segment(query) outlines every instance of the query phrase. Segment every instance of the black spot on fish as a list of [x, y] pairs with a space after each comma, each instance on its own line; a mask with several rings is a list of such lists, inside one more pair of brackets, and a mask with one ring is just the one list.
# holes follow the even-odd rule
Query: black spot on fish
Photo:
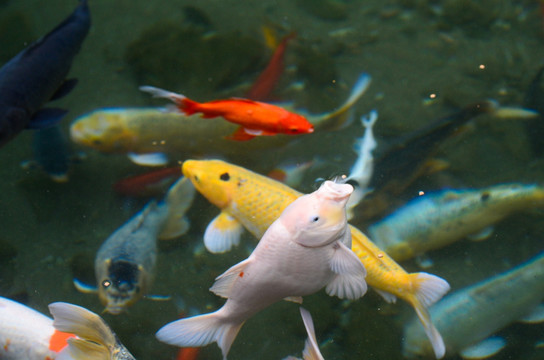
[[126, 291], [133, 288], [137, 281], [139, 271], [137, 265], [126, 261], [113, 261], [110, 266], [108, 270], [109, 276], [110, 274], [111, 282], [116, 288], [121, 289]]
[[488, 200], [491, 196], [489, 192], [485, 192], [481, 194], [481, 198], [480, 198], [482, 202], [484, 202]]
[[230, 180], [230, 176], [228, 172], [226, 172], [220, 175], [220, 179], [223, 181], [228, 181]]

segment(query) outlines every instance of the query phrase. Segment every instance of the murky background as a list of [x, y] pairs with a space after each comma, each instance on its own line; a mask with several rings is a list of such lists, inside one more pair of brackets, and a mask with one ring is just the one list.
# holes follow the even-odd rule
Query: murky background
[[[89, 1], [93, 26], [69, 74], [80, 81], [74, 91], [53, 105], [70, 110], [61, 124], [66, 133], [74, 118], [96, 108], [163, 104], [138, 91], [138, 85], [148, 84], [179, 92], [201, 101], [243, 95], [264, 67], [273, 51], [266, 47], [261, 29], [263, 25], [277, 29], [281, 36], [296, 30], [297, 36], [286, 52], [287, 68], [275, 93], [278, 99], [292, 102], [315, 113], [332, 109], [344, 100], [360, 72], [372, 75], [372, 86], [355, 107], [357, 117], [377, 108], [380, 117], [375, 128], [379, 148], [403, 134], [470, 103], [489, 98], [510, 106], [524, 106], [531, 82], [544, 60], [544, 19], [538, 1], [358, 1], [354, 0], [240, 1], [201, 0], [197, 2], [177, 1], [93, 0]], [[100, 313], [103, 308], [96, 296], [78, 293], [72, 284], [73, 276], [94, 283], [93, 258], [101, 243], [146, 203], [117, 196], [111, 187], [119, 178], [145, 172], [122, 155], [109, 155], [73, 145], [75, 150], [86, 152], [86, 159], [72, 166], [69, 183], [56, 184], [38, 170], [23, 170], [19, 163], [32, 158], [31, 135], [27, 130], [0, 150], [0, 295], [16, 299], [46, 314], [49, 302], [67, 301]], [[207, 290], [216, 276], [246, 257], [257, 241], [247, 234], [237, 250], [219, 256], [200, 250], [204, 228], [218, 210], [199, 195], [189, 213], [191, 232], [177, 240], [161, 243], [153, 294], [172, 295], [172, 302], [141, 300], [121, 316], [102, 315], [137, 359], [172, 359], [178, 350], [157, 341], [153, 335], [161, 326], [178, 318], [180, 302], [204, 312], [219, 308], [224, 301]], [[448, 187], [481, 187], [505, 182], [542, 183], [544, 179], [541, 139], [542, 119], [508, 120], [481, 118], [470, 130], [443, 143], [438, 155], [449, 162], [447, 170], [421, 178], [401, 196], [408, 201], [418, 192]], [[322, 292], [305, 298], [305, 305], [312, 313], [323, 356], [328, 359], [401, 359], [402, 326], [414, 313], [405, 303], [387, 304], [371, 290], [363, 299], [347, 304]], [[544, 212], [533, 210], [511, 216], [496, 225], [493, 235], [484, 242], [463, 241], [429, 254], [435, 265], [426, 271], [445, 278], [455, 290], [507, 270], [543, 251]], [[278, 359], [301, 352], [306, 336], [295, 304], [284, 302], [273, 305], [247, 322], [235, 341], [228, 357], [232, 359]], [[288, 158], [309, 159], [318, 155], [327, 165], [307, 175], [298, 190], [308, 192], [314, 190], [314, 179], [348, 171], [357, 157], [350, 147], [364, 131], [357, 125], [304, 140], [282, 152], [265, 152], [228, 160], [263, 174], [276, 164]], [[76, 0], [5, 0], [0, 3], [0, 62], [5, 62], [29, 44], [53, 28], [74, 10]], [[534, 343], [544, 340], [544, 326], [515, 324], [501, 331], [509, 343], [496, 359], [541, 359], [544, 354]], [[199, 359], [220, 359], [220, 353], [215, 344], [202, 349]], [[421, 271], [414, 261], [402, 262], [407, 271]], [[357, 217], [351, 223], [365, 231], [367, 224]], [[212, 46], [203, 34], [213, 32]], [[180, 153], [173, 163], [190, 155]]]

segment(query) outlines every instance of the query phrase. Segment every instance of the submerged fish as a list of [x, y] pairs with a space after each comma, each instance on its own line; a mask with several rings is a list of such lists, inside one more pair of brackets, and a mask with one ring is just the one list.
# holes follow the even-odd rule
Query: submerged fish
[[[269, 149], [277, 149], [295, 138], [288, 136], [280, 135], [269, 137], [258, 137], [249, 142], [234, 142], [223, 138], [236, 130], [237, 126], [220, 118], [202, 120], [199, 115], [188, 116], [177, 113], [167, 112], [159, 108], [119, 108], [117, 109], [98, 109], [75, 120], [70, 129], [71, 139], [76, 143], [90, 147], [102, 152], [130, 154], [133, 161], [147, 154], [163, 154], [162, 158], [154, 158], [154, 164], [167, 162], [166, 155], [173, 154], [193, 157], [201, 154], [220, 155], [229, 157], [242, 156], [246, 158], [258, 150]], [[342, 126], [349, 121], [351, 108], [369, 86], [370, 76], [362, 74], [355, 85], [347, 101], [337, 109], [332, 112], [319, 115], [305, 115], [318, 132]], [[147, 163], [144, 156], [142, 163]]]
[[124, 178], [116, 182], [113, 186], [114, 191], [118, 194], [125, 196], [136, 197], [149, 197], [158, 195], [165, 192], [167, 188], [171, 186], [174, 182], [182, 176], [179, 166], [175, 166], [152, 171], [137, 175]]
[[262, 101], [267, 99], [279, 80], [284, 70], [284, 55], [288, 42], [296, 36], [296, 33], [291, 33], [283, 38], [279, 45], [276, 47], [273, 55], [266, 67], [259, 76], [246, 95], [249, 99]]
[[[432, 307], [430, 311], [436, 325], [443, 335], [448, 355], [459, 353], [464, 357], [476, 359], [488, 357], [499, 351], [505, 343], [497, 338], [488, 339], [488, 337], [514, 321], [519, 320], [530, 322], [544, 322], [544, 310], [540, 304], [544, 298], [544, 252], [535, 258], [509, 271], [452, 293]], [[421, 328], [417, 321], [412, 321], [405, 327], [403, 351], [406, 356], [415, 357], [426, 355], [432, 353], [430, 347], [424, 336]]]
[[459, 133], [465, 124], [480, 115], [496, 112], [499, 107], [494, 101], [484, 101], [469, 105], [454, 114], [438, 119], [397, 139], [382, 152], [374, 157], [374, 169], [369, 186], [373, 190], [361, 202], [357, 212], [366, 219], [376, 218], [383, 214], [393, 204], [397, 203], [398, 196], [419, 177], [427, 173], [444, 169], [445, 163], [431, 160], [445, 140]]
[[236, 99], [216, 100], [204, 103], [199, 103], [186, 97], [185, 96], [150, 86], [143, 86], [139, 89], [149, 93], [156, 97], [165, 98], [169, 99], [176, 104], [178, 110], [187, 115], [202, 114], [201, 117], [207, 119], [221, 117], [230, 122], [239, 125], [236, 131], [226, 138], [238, 141], [245, 141], [250, 140], [257, 136], [271, 136], [279, 134], [295, 135], [312, 133], [314, 129], [313, 125], [303, 116], [272, 104], [245, 99]]
[[370, 226], [368, 230], [371, 237], [376, 244], [396, 260], [405, 260], [430, 250], [439, 248], [471, 235], [481, 235], [475, 240], [479, 240], [485, 235], [489, 235], [492, 225], [513, 213], [536, 207], [544, 207], [544, 188], [536, 185], [508, 184], [501, 184], [482, 189], [447, 190], [432, 193], [428, 193], [415, 199], [382, 220]]
[[74, 12], [54, 29], [42, 38], [25, 49], [13, 58], [0, 69], [0, 147], [4, 145], [18, 134], [25, 128], [42, 128], [50, 126], [59, 122], [66, 112], [65, 110], [50, 108], [40, 109], [44, 103], [62, 97], [72, 90], [76, 83], [75, 79], [65, 81], [73, 60], [88, 32], [90, 27], [90, 15], [86, 0], [82, 0]]
[[53, 320], [33, 309], [19, 303], [0, 296], [0, 359], [7, 360], [54, 360], [58, 355], [67, 345], [67, 340], [75, 335], [57, 330], [53, 327]]
[[58, 330], [75, 334], [78, 338], [68, 339], [68, 348], [64, 351], [69, 359], [78, 360], [94, 359], [97, 360], [131, 360], [135, 359], [120, 341], [112, 330], [100, 316], [82, 307], [67, 303], [61, 302], [57, 302], [49, 305], [49, 309], [54, 319], [53, 326]]
[[[218, 160], [188, 160], [183, 163], [182, 170], [185, 176], [192, 181], [198, 191], [212, 203], [221, 209], [221, 213], [208, 225], [204, 237], [205, 246], [212, 252], [225, 252], [238, 243], [244, 227], [256, 237], [260, 238], [266, 230], [279, 216], [285, 208], [302, 194], [281, 183], [238, 166]], [[442, 297], [449, 289], [448, 283], [439, 277], [423, 272], [409, 274], [384, 252], [375, 245], [357, 228], [350, 226], [352, 239], [352, 249], [357, 255], [367, 271], [366, 281], [388, 302], [395, 302], [397, 296], [408, 302], [415, 310], [426, 329], [435, 349], [438, 358], [443, 356], [443, 343], [439, 334], [434, 327], [428, 314], [426, 308]]]
[[117, 315], [146, 295], [153, 281], [157, 250], [157, 238], [168, 239], [183, 235], [189, 228], [188, 222], [183, 217], [192, 202], [194, 191], [192, 184], [186, 178], [182, 178], [171, 187], [164, 203], [158, 204], [154, 201], [150, 203], [140, 212], [110, 236], [101, 246], [96, 256], [95, 263], [95, 272], [97, 283], [97, 287], [86, 286], [75, 279], [74, 284], [81, 292], [97, 292], [102, 303], [106, 306], [105, 311]]
[[302, 303], [302, 297], [316, 292], [326, 286], [326, 291], [329, 295], [341, 298], [358, 299], [366, 293], [365, 269], [351, 249], [351, 236], [346, 217], [345, 206], [354, 188], [350, 185], [325, 181], [317, 191], [300, 197], [287, 206], [280, 216], [267, 230], [249, 258], [232, 267], [217, 278], [210, 290], [220, 296], [228, 299], [222, 308], [213, 313], [175, 321], [161, 328], [157, 333], [157, 337], [160, 341], [179, 346], [203, 346], [215, 341], [221, 349], [225, 360], [236, 336], [245, 321], [261, 310], [283, 299]]

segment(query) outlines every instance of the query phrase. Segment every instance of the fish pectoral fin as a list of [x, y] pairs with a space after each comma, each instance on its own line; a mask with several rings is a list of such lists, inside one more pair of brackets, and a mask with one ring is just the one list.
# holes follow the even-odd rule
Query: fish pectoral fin
[[171, 300], [172, 297], [168, 295], [150, 295], [148, 294], [143, 297], [145, 298], [154, 301], [167, 301]]
[[49, 101], [51, 101], [59, 99], [63, 97], [69, 93], [74, 89], [78, 82], [78, 80], [74, 78], [66, 80], [65, 80], [53, 95], [50, 99]]
[[539, 305], [526, 315], [519, 320], [521, 322], [529, 324], [535, 324], [544, 322], [544, 304], [539, 304]]
[[207, 227], [204, 234], [204, 243], [207, 250], [213, 253], [223, 253], [229, 251], [234, 246], [239, 244], [241, 235], [243, 231], [243, 226], [239, 221], [223, 210], [219, 215], [210, 222]]
[[490, 337], [476, 344], [466, 348], [460, 351], [460, 355], [465, 359], [474, 360], [483, 359], [494, 355], [500, 351], [506, 345], [506, 341], [500, 337]]
[[38, 110], [30, 120], [26, 127], [28, 129], [42, 129], [50, 127], [57, 125], [66, 114], [67, 110], [56, 108], [44, 108], [39, 110]]
[[367, 292], [367, 285], [365, 279], [366, 275], [366, 271], [362, 263], [358, 258], [353, 251], [348, 248], [338, 240], [335, 244], [335, 250], [330, 265], [331, 270], [336, 274], [333, 279], [326, 287], [327, 294], [331, 296], [337, 296], [342, 299], [345, 298], [353, 300], [361, 297]]
[[215, 279], [216, 280], [210, 289], [210, 291], [217, 295], [225, 298], [229, 298], [233, 286], [236, 280], [244, 276], [244, 271], [246, 267], [250, 262], [252, 258], [249, 258], [233, 266], [226, 271]]
[[142, 154], [130, 153], [126, 156], [134, 163], [138, 165], [145, 166], [162, 166], [168, 164], [168, 158], [166, 154], [160, 153], [154, 153]]
[[482, 241], [488, 239], [492, 234], [494, 230], [494, 226], [489, 226], [476, 233], [468, 235], [467, 238], [472, 241]]
[[284, 298], [285, 301], [288, 301], [300, 304], [304, 303], [303, 302], [303, 300], [301, 296], [289, 296]]
[[229, 135], [225, 137], [226, 139], [238, 141], [247, 141], [253, 139], [256, 135], [251, 134], [247, 132], [245, 128], [240, 126], [236, 131]]
[[81, 292], [84, 293], [93, 293], [91, 294], [97, 293], [98, 290], [96, 286], [91, 285], [84, 283], [79, 280], [74, 278], [73, 281], [73, 283], [76, 289]]

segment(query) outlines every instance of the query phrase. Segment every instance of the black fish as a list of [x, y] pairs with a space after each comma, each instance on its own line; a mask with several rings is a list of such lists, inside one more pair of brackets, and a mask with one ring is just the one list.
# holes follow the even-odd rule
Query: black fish
[[25, 49], [0, 68], [0, 148], [13, 138], [25, 128], [44, 128], [58, 123], [66, 111], [61, 109], [47, 108], [41, 109], [42, 105], [48, 101], [60, 98], [72, 90], [76, 83], [75, 79], [65, 80], [71, 66], [72, 62], [88, 32], [90, 27], [90, 14], [86, 0], [82, 0], [73, 13], [48, 34]]
[[394, 144], [391, 144], [385, 152], [375, 158], [375, 170], [368, 187], [374, 190], [363, 200], [359, 208], [363, 212], [362, 216], [366, 219], [370, 219], [380, 215], [393, 201], [403, 191], [419, 177], [427, 171], [430, 158], [435, 155], [443, 141], [458, 133], [469, 121], [482, 114], [491, 113], [496, 109], [496, 105], [489, 101], [483, 101], [478, 103], [469, 105], [454, 114], [436, 120], [397, 139]]

